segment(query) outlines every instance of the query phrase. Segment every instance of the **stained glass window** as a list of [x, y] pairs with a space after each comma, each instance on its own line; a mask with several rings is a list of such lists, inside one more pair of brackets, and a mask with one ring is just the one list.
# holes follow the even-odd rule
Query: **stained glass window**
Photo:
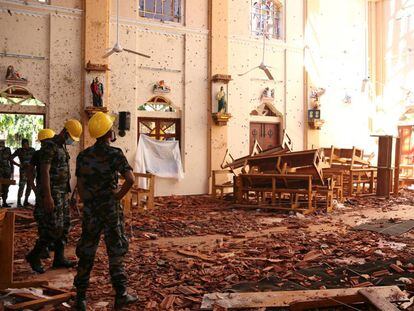
[[282, 16], [283, 8], [282, 3], [278, 0], [252, 0], [251, 22], [252, 34], [259, 36], [266, 35], [278, 39], [282, 39]]

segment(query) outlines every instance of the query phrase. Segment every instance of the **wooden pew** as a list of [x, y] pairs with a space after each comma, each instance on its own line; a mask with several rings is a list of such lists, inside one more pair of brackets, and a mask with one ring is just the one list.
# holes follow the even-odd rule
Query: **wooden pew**
[[[214, 198], [218, 198], [223, 199], [225, 192], [226, 189], [232, 189], [233, 191], [234, 186], [233, 179], [234, 175], [232, 171], [230, 170], [213, 170], [212, 173], [212, 194]], [[227, 179], [230, 174], [231, 176], [231, 180]], [[224, 177], [224, 180], [223, 178], [219, 177]]]
[[[312, 187], [312, 175], [284, 174], [241, 174], [236, 177], [236, 184], [235, 188], [236, 198], [236, 203], [241, 204], [246, 203], [251, 205], [250, 194], [254, 194], [256, 201], [256, 205], [263, 206], [270, 206], [279, 209], [301, 211], [307, 213], [311, 213], [315, 210], [313, 203], [315, 192]], [[270, 205], [265, 201], [270, 198]], [[306, 207], [300, 207], [303, 203]]]
[[323, 169], [329, 167], [329, 165], [324, 158], [322, 150], [315, 149], [313, 150], [301, 151], [281, 154], [259, 155], [251, 158], [247, 160], [247, 165], [250, 167], [249, 172], [254, 168], [263, 173], [268, 172], [273, 172], [284, 173], [285, 170], [291, 173], [304, 174], [309, 174], [313, 176], [315, 181], [317, 181], [324, 186]]

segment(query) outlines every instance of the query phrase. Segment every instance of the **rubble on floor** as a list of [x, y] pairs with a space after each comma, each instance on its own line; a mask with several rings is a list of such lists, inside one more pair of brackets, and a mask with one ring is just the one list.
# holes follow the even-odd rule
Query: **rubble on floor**
[[[207, 196], [158, 198], [155, 210], [140, 212], [134, 210], [133, 219], [128, 220], [126, 229], [130, 238], [130, 249], [125, 261], [131, 290], [136, 292], [141, 298], [139, 303], [125, 310], [199, 310], [204, 294], [223, 292], [245, 292], [339, 288], [363, 288], [369, 286], [398, 285], [409, 292], [414, 291], [414, 239], [410, 232], [399, 236], [391, 236], [369, 231], [353, 231], [352, 227], [361, 220], [393, 218], [402, 211], [409, 216], [414, 210], [414, 193], [404, 192], [402, 196], [385, 200], [372, 197], [353, 199], [345, 204], [346, 208], [331, 214], [301, 216], [257, 210], [234, 209], [230, 203], [212, 199]], [[91, 308], [100, 310], [111, 309], [113, 292], [109, 281], [107, 256], [102, 242], [97, 253], [88, 296]], [[20, 279], [34, 276], [24, 259], [24, 255], [32, 246], [36, 237], [36, 228], [26, 220], [16, 226], [16, 247], [15, 278]], [[69, 251], [74, 259], [74, 247], [80, 234], [80, 222], [75, 220], [69, 241]], [[71, 278], [65, 282], [66, 289], [72, 289]], [[51, 267], [51, 258], [45, 261], [47, 267]], [[69, 270], [73, 276], [76, 270]], [[59, 270], [63, 274], [67, 270]]]

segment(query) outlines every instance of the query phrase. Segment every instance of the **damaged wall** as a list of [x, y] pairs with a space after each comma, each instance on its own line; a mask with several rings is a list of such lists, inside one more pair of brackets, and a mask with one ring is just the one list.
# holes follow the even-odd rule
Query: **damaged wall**
[[414, 23], [414, 12], [413, 1], [393, 0], [385, 0], [375, 4], [373, 22], [375, 25], [376, 36], [374, 42], [376, 46], [376, 67], [373, 68], [373, 78], [376, 82], [376, 87], [372, 97], [375, 110], [374, 128], [376, 132], [397, 135], [397, 129], [400, 118], [407, 124], [414, 124], [411, 116], [406, 120], [402, 119], [404, 112], [414, 105], [414, 89], [412, 83], [414, 76]]
[[284, 121], [287, 131], [293, 141], [294, 150], [301, 150], [303, 146], [304, 126], [303, 95], [303, 1], [284, 1], [285, 11], [287, 15], [283, 24], [284, 32], [284, 39], [278, 40], [272, 38], [266, 41], [266, 49], [265, 64], [274, 67], [271, 71], [276, 81], [269, 81], [261, 70], [257, 69], [244, 76], [237, 76], [262, 63], [263, 37], [251, 35], [251, 0], [234, 0], [230, 4], [231, 9], [229, 13], [229, 33], [230, 37], [229, 54], [229, 72], [233, 78], [229, 86], [229, 111], [233, 116], [228, 125], [229, 148], [234, 157], [243, 156], [249, 153], [249, 131], [251, 119], [250, 112], [261, 104], [260, 96], [265, 88], [275, 89], [274, 107], [284, 115]]
[[[373, 108], [366, 94], [361, 92], [362, 80], [368, 76], [367, 19], [367, 0], [309, 0], [307, 4], [308, 8], [308, 16], [305, 31], [305, 65], [309, 78], [309, 86], [326, 88], [326, 93], [320, 98], [321, 108], [321, 118], [326, 121], [321, 130], [309, 130], [308, 147], [326, 147], [332, 145], [343, 147], [350, 147], [354, 146], [362, 148], [369, 152], [376, 151], [371, 137]], [[349, 96], [349, 103], [344, 99]]]
[[[57, 132], [61, 130], [66, 119], [80, 118], [81, 114], [80, 108], [82, 95], [81, 83], [82, 71], [82, 19], [82, 0], [53, 0], [51, 6], [38, 3], [37, 1], [0, 1], [1, 6], [0, 11], [0, 49], [2, 53], [18, 54], [22, 57], [5, 57], [0, 55], [0, 89], [4, 89], [6, 85], [4, 79], [6, 72], [7, 66], [12, 65], [20, 72], [22, 76], [29, 80], [27, 87], [36, 97], [48, 106], [48, 114], [46, 118], [49, 126]], [[80, 149], [79, 145], [68, 147], [71, 157], [71, 164], [73, 174], [76, 156]], [[30, 58], [30, 56], [38, 57], [39, 59]]]
[[[157, 81], [164, 80], [167, 85], [171, 87], [171, 92], [166, 95], [181, 112], [181, 151], [184, 168], [185, 178], [180, 181], [169, 179], [156, 178], [156, 195], [187, 194], [199, 194], [208, 192], [207, 149], [207, 138], [208, 68], [208, 32], [207, 28], [208, 6], [207, 1], [199, 0], [188, 1], [184, 7], [186, 14], [182, 23], [162, 22], [156, 20], [140, 17], [138, 11], [138, 1], [121, 1], [120, 16], [120, 39], [123, 46], [150, 55], [152, 59], [147, 59], [126, 53], [111, 56], [109, 60], [110, 74], [109, 104], [111, 112], [127, 111], [131, 112], [131, 129], [124, 138], [118, 137], [116, 145], [124, 150], [131, 164], [134, 163], [137, 141], [137, 129], [138, 107], [153, 97], [152, 87]], [[116, 14], [116, 1], [112, 1], [112, 17], [110, 31], [111, 45], [115, 42], [116, 32], [115, 18]]]

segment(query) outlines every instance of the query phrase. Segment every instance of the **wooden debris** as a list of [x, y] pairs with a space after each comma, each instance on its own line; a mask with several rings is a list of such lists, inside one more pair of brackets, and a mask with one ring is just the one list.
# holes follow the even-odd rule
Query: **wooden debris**
[[[216, 293], [204, 295], [201, 310], [212, 310], [215, 304], [230, 309], [255, 308], [269, 307], [284, 308], [299, 302], [314, 301], [317, 299], [327, 299], [341, 297], [353, 296], [358, 294], [361, 289], [351, 288], [349, 289], [312, 290], [306, 291], [291, 291], [269, 292], [239, 293]], [[372, 290], [385, 299], [390, 299], [395, 300], [395, 297], [404, 298], [407, 296], [396, 286], [388, 286], [386, 287], [373, 287]]]
[[358, 291], [358, 293], [362, 295], [369, 300], [369, 302], [375, 306], [378, 310], [383, 311], [398, 311], [399, 309], [389, 301], [390, 297], [389, 296], [385, 297], [384, 293], [381, 292], [374, 289], [363, 289]]

